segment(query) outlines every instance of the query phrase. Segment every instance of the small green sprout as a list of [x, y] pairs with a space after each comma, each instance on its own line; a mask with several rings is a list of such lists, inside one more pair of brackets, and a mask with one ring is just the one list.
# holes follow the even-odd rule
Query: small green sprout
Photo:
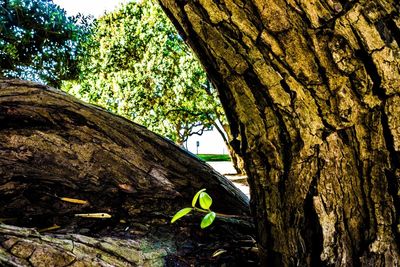
[[[203, 229], [211, 225], [215, 219], [216, 217], [216, 213], [210, 210], [210, 208], [212, 204], [212, 200], [211, 196], [206, 193], [206, 189], [200, 189], [195, 195], [192, 200], [192, 207], [190, 207], [184, 208], [178, 211], [173, 217], [171, 221], [171, 223], [173, 223], [177, 220], [190, 213], [192, 210], [200, 212], [207, 213], [203, 218], [201, 222], [200, 227]], [[196, 206], [196, 205], [198, 201], [201, 208], [197, 207]]]

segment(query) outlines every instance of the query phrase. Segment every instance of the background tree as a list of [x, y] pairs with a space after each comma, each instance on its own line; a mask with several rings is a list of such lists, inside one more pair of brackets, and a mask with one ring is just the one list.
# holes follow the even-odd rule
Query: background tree
[[400, 121], [398, 115], [400, 111], [400, 3], [396, 0], [327, 1], [321, 0], [310, 1], [266, 0], [260, 1], [160, 0], [162, 6], [180, 32], [199, 56], [220, 96], [230, 124], [234, 148], [244, 159], [251, 189], [253, 215], [256, 220], [260, 253], [263, 265], [284, 266], [398, 266], [400, 237]]
[[[67, 17], [63, 10], [49, 0], [19, 0], [5, 1], [1, 2], [0, 17], [1, 22], [0, 41], [0, 75], [38, 81], [58, 87], [64, 80], [64, 89], [90, 102], [100, 104], [112, 111], [130, 118], [175, 141], [181, 145], [191, 134], [200, 134], [212, 125], [219, 131], [230, 152], [236, 167], [237, 158], [229, 143], [229, 132], [225, 116], [217, 98], [215, 90], [210, 86], [204, 73], [194, 57], [159, 8], [148, 0], [139, 6], [133, 3], [117, 12], [106, 16], [98, 22], [95, 36], [91, 35], [92, 21], [85, 17]], [[82, 82], [82, 87], [72, 87], [77, 81]], [[130, 57], [125, 55], [134, 55], [135, 61]], [[243, 171], [237, 166], [238, 173]], [[65, 80], [74, 80], [66, 83]]]
[[76, 78], [78, 71], [76, 62], [78, 55], [79, 42], [83, 40], [88, 33], [90, 24], [88, 19], [80, 16], [74, 18], [66, 16], [65, 11], [56, 5], [50, 0], [0, 0], [0, 71], [1, 75], [9, 77], [17, 77], [32, 80], [41, 81], [48, 84], [56, 86], [60, 85], [61, 80]]
[[182, 146], [189, 136], [202, 133], [213, 125], [219, 127], [216, 123], [218, 119], [224, 123], [224, 115], [215, 91], [209, 84], [205, 73], [196, 59], [178, 34], [161, 9], [151, 1], [142, 1], [139, 3], [133, 2], [123, 6], [118, 10], [102, 17], [97, 21], [92, 38], [86, 45], [87, 55], [80, 64], [80, 80], [74, 84], [66, 84], [65, 90], [89, 102], [98, 104], [113, 112], [124, 116], [172, 140]]

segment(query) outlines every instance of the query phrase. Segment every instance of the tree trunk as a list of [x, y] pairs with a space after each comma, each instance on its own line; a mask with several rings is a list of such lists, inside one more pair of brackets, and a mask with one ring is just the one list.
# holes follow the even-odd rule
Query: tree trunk
[[399, 218], [400, 202], [400, 118], [400, 31], [399, 2], [395, 0], [328, 1], [324, 0], [301, 1], [285, 0], [226, 0], [222, 1], [202, 0], [160, 0], [161, 5], [183, 36], [198, 55], [219, 92], [235, 139], [233, 145], [236, 151], [244, 158], [252, 197], [252, 210], [256, 223], [262, 261], [277, 266], [400, 266], [399, 256], [400, 230]]
[[235, 150], [231, 144], [231, 141], [234, 145], [235, 143], [235, 139], [233, 136], [229, 127], [229, 125], [225, 124], [224, 126], [223, 124], [224, 131], [227, 133], [228, 141], [227, 145], [232, 162], [234, 167], [238, 174], [245, 175], [246, 175], [246, 173], [243, 159]]
[[[55, 225], [57, 235], [41, 235], [31, 230], [0, 227], [0, 264], [15, 266], [19, 264], [29, 266], [29, 262], [34, 266], [89, 266], [77, 261], [84, 256], [100, 266], [120, 266], [164, 264], [172, 266], [174, 261], [178, 265], [231, 263], [237, 261], [245, 264], [251, 257], [240, 258], [239, 249], [244, 246], [242, 240], [251, 240], [252, 228], [249, 218], [248, 200], [246, 196], [210, 167], [163, 138], [139, 126], [96, 107], [84, 104], [60, 91], [36, 84], [14, 80], [0, 80], [0, 220], [17, 226], [44, 229]], [[172, 225], [168, 222], [178, 209], [190, 206], [192, 197], [202, 187], [215, 199], [211, 210], [236, 216], [224, 218], [220, 216], [212, 226], [204, 230], [199, 229], [200, 215], [186, 217]], [[105, 213], [112, 216], [108, 219], [95, 219], [85, 218], [86, 213]], [[221, 247], [228, 251], [222, 258], [211, 258], [212, 253]], [[55, 260], [61, 259], [59, 263], [46, 263], [48, 255], [58, 255]], [[105, 252], [101, 257], [105, 264], [93, 261], [99, 251]], [[101, 238], [96, 241], [88, 236]], [[112, 263], [115, 259], [120, 260], [118, 264]], [[117, 245], [123, 247], [117, 251]]]
[[228, 124], [222, 124], [221, 120], [218, 120], [219, 123], [215, 123], [214, 126], [217, 130], [222, 138], [228, 150], [231, 161], [235, 170], [236, 170], [237, 174], [240, 174], [245, 175], [244, 164], [243, 160], [235, 151], [231, 146], [229, 140], [232, 140], [232, 136], [230, 132], [230, 129]]

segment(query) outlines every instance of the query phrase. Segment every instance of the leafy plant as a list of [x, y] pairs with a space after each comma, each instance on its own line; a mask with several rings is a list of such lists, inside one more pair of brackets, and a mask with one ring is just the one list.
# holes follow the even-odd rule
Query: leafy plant
[[[192, 211], [202, 212], [203, 213], [207, 213], [203, 218], [201, 222], [200, 227], [203, 229], [211, 225], [214, 221], [216, 217], [216, 213], [210, 210], [210, 208], [212, 204], [212, 200], [211, 196], [206, 193], [206, 189], [200, 189], [194, 196], [192, 200], [192, 207], [187, 207], [180, 210], [174, 215], [171, 221], [171, 223], [172, 223], [188, 214]], [[195, 205], [199, 202], [200, 208]]]

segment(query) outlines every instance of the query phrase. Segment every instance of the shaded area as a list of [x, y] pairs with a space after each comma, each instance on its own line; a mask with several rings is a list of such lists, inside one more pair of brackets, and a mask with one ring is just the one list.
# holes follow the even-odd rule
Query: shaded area
[[[146, 240], [150, 247], [158, 246], [166, 248], [166, 254], [159, 257], [163, 260], [182, 257], [188, 265], [201, 262], [211, 264], [218, 261], [234, 263], [255, 261], [254, 257], [247, 258], [237, 251], [243, 248], [243, 239], [247, 247], [254, 247], [253, 228], [249, 215], [248, 198], [230, 182], [203, 162], [157, 135], [139, 126], [96, 107], [84, 104], [57, 90], [31, 83], [14, 80], [0, 80], [0, 217], [8, 224], [47, 230], [55, 225], [61, 227], [52, 230], [64, 240], [72, 233], [96, 238], [111, 237], [123, 240]], [[190, 205], [192, 196], [201, 188], [207, 188], [207, 192], [214, 198], [213, 210], [236, 216], [227, 218], [218, 218], [211, 228], [204, 231], [199, 228], [200, 216], [191, 216], [171, 225], [169, 221], [175, 212], [183, 207]], [[4, 243], [13, 235], [31, 238], [15, 229], [12, 235], [1, 234], [6, 259], [12, 252]], [[86, 218], [75, 214], [102, 213], [112, 217], [108, 219]], [[228, 251], [216, 259], [209, 256], [220, 247]], [[62, 198], [82, 199], [85, 203], [75, 203]]]

